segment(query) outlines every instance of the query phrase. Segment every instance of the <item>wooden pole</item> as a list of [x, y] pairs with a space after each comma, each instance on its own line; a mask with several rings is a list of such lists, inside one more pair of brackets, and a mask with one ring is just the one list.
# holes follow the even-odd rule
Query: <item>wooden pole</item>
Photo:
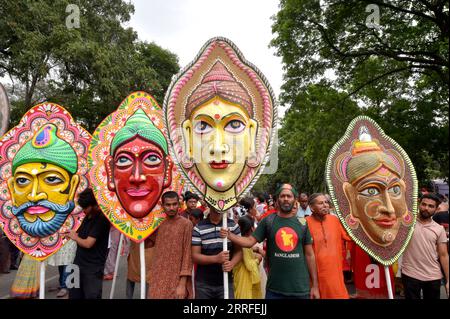
[[[229, 299], [229, 295], [228, 276], [228, 272], [223, 271], [224, 289], [224, 299]], [[227, 212], [222, 212], [222, 228], [227, 229]], [[228, 249], [227, 244], [227, 238], [224, 238], [223, 241], [223, 251], [229, 250]]]
[[117, 254], [116, 258], [115, 269], [114, 269], [112, 285], [110, 293], [110, 299], [113, 299], [115, 289], [116, 279], [117, 276], [120, 259], [120, 256], [122, 248], [123, 236], [124, 236], [122, 232], [120, 235], [120, 236]]
[[145, 245], [144, 241], [140, 243], [140, 270], [141, 290], [141, 299], [146, 299], [146, 294], [145, 296], [146, 288], [146, 276], [145, 257]]
[[393, 294], [391, 282], [390, 271], [389, 273], [389, 268], [388, 266], [384, 266], [385, 272], [386, 282], [388, 290], [388, 293], [389, 299], [394, 299]]
[[45, 299], [45, 261], [41, 261], [40, 264], [40, 280], [39, 285], [40, 283], [39, 290], [39, 299]]

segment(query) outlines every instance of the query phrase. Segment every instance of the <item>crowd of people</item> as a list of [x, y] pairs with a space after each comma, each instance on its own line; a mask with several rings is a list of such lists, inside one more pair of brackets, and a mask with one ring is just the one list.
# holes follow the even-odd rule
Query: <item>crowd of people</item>
[[[224, 299], [224, 272], [228, 272], [228, 295], [230, 299], [311, 299], [388, 298], [387, 281], [382, 266], [355, 244], [341, 225], [328, 194], [316, 193], [309, 195], [305, 192], [299, 193], [291, 184], [284, 184], [273, 194], [258, 194], [241, 199], [228, 215], [227, 227], [223, 228], [221, 214], [195, 194], [187, 191], [183, 197], [172, 191], [163, 193], [161, 200], [167, 218], [153, 234], [145, 240], [146, 297], [152, 299]], [[78, 230], [66, 234], [72, 240], [48, 260], [48, 264], [59, 267], [60, 277], [57, 297], [75, 299], [102, 299], [103, 281], [113, 279], [117, 254], [127, 255], [126, 297], [133, 298], [135, 284], [140, 282], [140, 265], [139, 244], [125, 240], [119, 252], [120, 233], [112, 227], [101, 211], [90, 188], [79, 194], [78, 203], [87, 214]], [[448, 294], [448, 198], [427, 192], [419, 198], [417, 222], [410, 242], [400, 259], [390, 269], [392, 289], [407, 299], [440, 299], [442, 284]], [[17, 298], [36, 297], [39, 285], [37, 262], [23, 257], [10, 295]], [[18, 267], [17, 251], [3, 236], [0, 248], [0, 272], [7, 272]], [[66, 285], [68, 273], [66, 267], [72, 263], [79, 267], [79, 286], [73, 288]], [[355, 286], [355, 293], [349, 294], [347, 287], [350, 282]], [[227, 250], [223, 250], [223, 238], [228, 240]]]

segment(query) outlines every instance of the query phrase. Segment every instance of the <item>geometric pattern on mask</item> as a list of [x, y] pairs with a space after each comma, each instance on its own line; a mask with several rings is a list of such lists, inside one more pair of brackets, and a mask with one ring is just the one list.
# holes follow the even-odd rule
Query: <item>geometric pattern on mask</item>
[[[77, 174], [80, 180], [75, 195], [75, 201], [78, 193], [89, 187], [88, 176], [88, 162], [87, 158], [91, 135], [85, 129], [75, 122], [69, 112], [59, 105], [52, 103], [42, 103], [33, 107], [25, 113], [18, 125], [13, 128], [0, 138], [0, 225], [11, 242], [20, 250], [34, 259], [42, 261], [58, 251], [68, 240], [63, 234], [72, 230], [77, 230], [85, 214], [77, 204], [56, 232], [44, 237], [33, 236], [25, 232], [20, 225], [18, 218], [13, 214], [11, 196], [7, 182], [12, 176], [12, 163], [15, 156], [21, 148], [31, 140], [41, 128], [50, 123], [56, 126], [58, 131], [58, 137], [69, 144], [75, 152], [77, 157]], [[53, 162], [65, 161], [60, 157]]]
[[[140, 109], [144, 111], [155, 127], [158, 128], [164, 135], [164, 132], [161, 108], [153, 97], [147, 93], [142, 91], [138, 91], [130, 94], [122, 101], [117, 109], [103, 120], [95, 130], [89, 150], [89, 175], [94, 194], [101, 209], [112, 225], [127, 237], [138, 243], [143, 241], [154, 232], [165, 219], [165, 215], [159, 199], [149, 214], [142, 218], [134, 218], [125, 211], [121, 204], [115, 191], [109, 191], [107, 183], [107, 174], [105, 166], [105, 160], [110, 153], [111, 145], [116, 133], [124, 126], [129, 118], [134, 115], [136, 111]], [[174, 166], [172, 170], [172, 181], [171, 185], [163, 190], [163, 192], [171, 190], [176, 191], [179, 195], [182, 191], [184, 186], [184, 181]], [[163, 137], [167, 140], [166, 136]]]
[[[413, 234], [417, 211], [418, 184], [414, 167], [409, 157], [402, 147], [386, 134], [376, 122], [367, 116], [359, 116], [351, 121], [344, 135], [332, 148], [327, 159], [325, 173], [328, 190], [332, 199], [337, 214], [343, 226], [354, 241], [359, 246], [372, 257], [384, 266], [389, 266], [396, 262], [407, 246]], [[359, 145], [359, 136], [367, 127], [373, 139], [383, 153], [388, 155], [378, 156], [378, 160], [382, 161], [386, 167], [392, 167], [401, 174], [400, 178], [405, 184], [405, 199], [408, 213], [399, 221], [400, 225], [398, 232], [393, 242], [386, 246], [379, 245], [370, 238], [357, 219], [353, 218], [351, 214], [351, 205], [343, 189], [343, 184], [349, 181], [348, 164], [356, 155], [351, 152], [355, 145]], [[367, 169], [375, 164], [369, 163], [360, 163], [358, 170]]]

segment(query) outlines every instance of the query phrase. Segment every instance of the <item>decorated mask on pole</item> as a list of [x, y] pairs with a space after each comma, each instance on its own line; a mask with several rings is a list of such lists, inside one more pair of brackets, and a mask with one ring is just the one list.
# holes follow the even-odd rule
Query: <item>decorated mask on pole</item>
[[89, 166], [94, 193], [102, 210], [113, 225], [125, 235], [136, 242], [140, 242], [152, 234], [164, 219], [165, 215], [160, 204], [160, 198], [163, 192], [169, 190], [180, 191], [183, 187], [181, 177], [174, 168], [168, 149], [168, 143], [163, 132], [162, 112], [160, 107], [152, 97], [144, 92], [133, 92], [120, 105], [117, 110], [103, 120], [94, 133], [89, 153], [90, 157]]
[[87, 153], [91, 137], [89, 133], [76, 123], [65, 109], [58, 105], [50, 103], [44, 103], [31, 108], [24, 116], [18, 125], [11, 130], [0, 139], [0, 207], [0, 223], [11, 242], [25, 253], [38, 260], [44, 260], [62, 247], [68, 241], [63, 234], [71, 230], [77, 229], [84, 216], [82, 209], [75, 205], [76, 194], [88, 187], [87, 172]]
[[198, 194], [204, 196], [206, 202], [219, 211], [224, 211], [237, 204], [237, 198], [245, 195], [256, 182], [269, 158], [277, 116], [271, 88], [264, 76], [256, 67], [246, 61], [238, 49], [230, 40], [223, 38], [213, 38], [207, 42], [193, 62], [175, 76], [167, 92], [164, 104], [164, 117], [167, 134], [172, 143], [170, 147], [171, 153], [184, 177], [189, 181], [194, 191]]
[[326, 173], [328, 187], [339, 217], [346, 230], [356, 243], [370, 255], [383, 265], [388, 266], [394, 263], [405, 249], [412, 235], [417, 211], [417, 197], [418, 187], [414, 168], [407, 154], [394, 140], [387, 136], [379, 126], [371, 119], [365, 116], [361, 116], [354, 119], [350, 124], [344, 136], [333, 148], [328, 156]]

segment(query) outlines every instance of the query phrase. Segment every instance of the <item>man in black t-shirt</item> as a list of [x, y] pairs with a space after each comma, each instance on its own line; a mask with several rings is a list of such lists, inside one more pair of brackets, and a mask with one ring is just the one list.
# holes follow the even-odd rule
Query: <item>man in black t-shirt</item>
[[79, 268], [80, 280], [80, 284], [79, 288], [71, 288], [69, 291], [69, 299], [102, 299], [103, 270], [106, 263], [110, 224], [99, 207], [93, 193], [92, 189], [89, 188], [79, 194], [78, 204], [82, 207], [86, 215], [82, 223], [77, 231], [72, 230], [67, 236], [75, 241], [78, 245], [74, 262]]

